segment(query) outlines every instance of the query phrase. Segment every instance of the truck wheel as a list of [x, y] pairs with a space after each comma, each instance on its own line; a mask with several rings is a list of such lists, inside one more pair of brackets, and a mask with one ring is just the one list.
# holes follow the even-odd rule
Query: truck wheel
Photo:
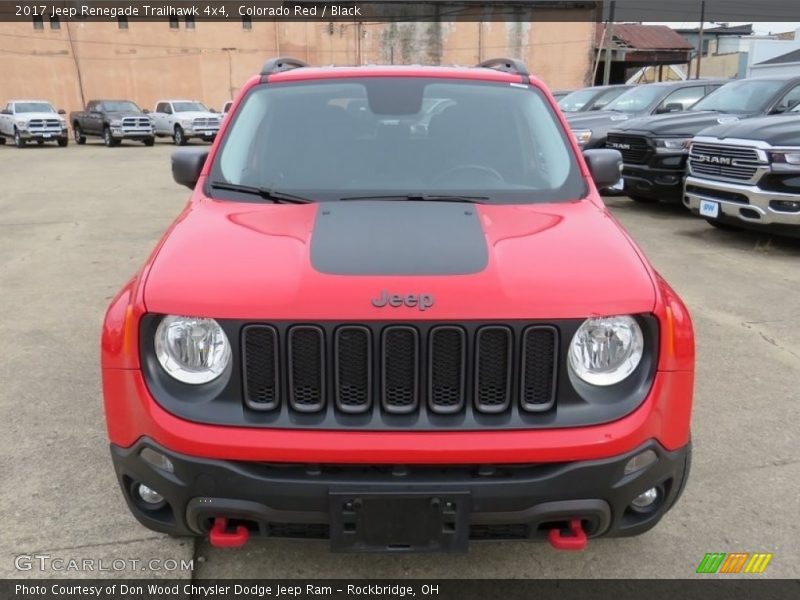
[[187, 141], [185, 137], [185, 134], [183, 130], [180, 125], [176, 125], [174, 132], [173, 139], [175, 146], [182, 146], [186, 145]]
[[23, 139], [18, 129], [15, 128], [14, 133], [14, 141], [15, 145], [17, 148], [21, 148], [25, 147], [27, 141]]
[[0, 134], [0, 145], [5, 145], [6, 143], [6, 139], [4, 135]]
[[114, 139], [111, 133], [110, 128], [106, 126], [103, 130], [103, 137], [104, 143], [106, 147], [115, 147], [120, 143]]
[[628, 197], [635, 202], [646, 204], [652, 204], [660, 202], [657, 198], [652, 198], [634, 195], [629, 195]]
[[150, 138], [146, 138], [143, 140], [143, 144], [146, 146], [151, 147], [154, 145], [155, 139], [151, 137]]
[[82, 129], [78, 123], [74, 123], [73, 126], [73, 134], [74, 140], [78, 145], [82, 145], [86, 143], [86, 138], [82, 131]]
[[44, 140], [37, 140], [37, 145], [42, 146], [44, 145]]
[[57, 141], [59, 147], [67, 147], [69, 142], [69, 138], [67, 137], [62, 137], [64, 138], [59, 138]]

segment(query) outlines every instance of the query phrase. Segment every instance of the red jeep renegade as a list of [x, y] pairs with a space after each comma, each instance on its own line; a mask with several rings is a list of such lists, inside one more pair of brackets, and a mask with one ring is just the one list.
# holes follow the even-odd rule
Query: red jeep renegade
[[615, 149], [580, 152], [549, 91], [516, 60], [496, 59], [474, 68], [414, 67], [312, 68], [295, 59], [274, 59], [243, 87], [212, 148], [179, 149], [171, 159], [174, 178], [194, 193], [142, 269], [113, 300], [105, 318], [102, 342], [103, 389], [112, 456], [122, 491], [135, 518], [151, 529], [176, 535], [208, 536], [216, 546], [239, 546], [254, 536], [328, 539], [333, 551], [465, 551], [470, 540], [543, 539], [558, 548], [584, 548], [588, 537], [633, 535], [648, 531], [676, 503], [689, 474], [694, 358], [693, 331], [687, 309], [605, 207], [596, 189], [618, 181], [621, 157]]

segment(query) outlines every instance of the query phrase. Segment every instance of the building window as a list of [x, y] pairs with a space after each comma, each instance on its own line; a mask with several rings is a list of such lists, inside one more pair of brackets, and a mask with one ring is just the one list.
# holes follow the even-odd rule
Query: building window
[[169, 19], [169, 25], [170, 29], [176, 30], [179, 29], [180, 24], [179, 20], [177, 16], [170, 16]]
[[128, 22], [128, 17], [123, 15], [118, 17], [118, 29], [121, 30], [128, 30], [129, 23]]
[[50, 18], [50, 26], [51, 30], [60, 30], [61, 28], [60, 18], [57, 16], [55, 16]]
[[186, 16], [185, 19], [185, 28], [188, 29], [195, 29], [195, 21], [194, 16]]
[[246, 16], [242, 16], [242, 29], [245, 30], [252, 30], [252, 17], [248, 16], [244, 15]]
[[44, 28], [43, 17], [41, 16], [33, 16], [32, 18], [33, 24], [33, 28], [36, 30], [43, 30]]

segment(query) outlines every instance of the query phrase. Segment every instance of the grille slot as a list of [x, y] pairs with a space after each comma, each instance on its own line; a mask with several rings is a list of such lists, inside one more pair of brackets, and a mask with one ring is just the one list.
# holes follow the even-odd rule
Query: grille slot
[[257, 410], [273, 410], [279, 405], [278, 382], [278, 350], [277, 333], [273, 327], [253, 325], [243, 329], [244, 375], [244, 398], [247, 406]]
[[466, 393], [465, 386], [466, 358], [466, 338], [464, 330], [458, 327], [450, 326], [441, 326], [433, 329], [430, 334], [429, 343], [429, 386], [428, 395], [430, 408], [433, 412], [441, 414], [449, 414], [460, 411], [463, 407]]
[[295, 326], [289, 330], [288, 342], [289, 401], [292, 408], [300, 412], [315, 412], [321, 410], [325, 404], [324, 383], [325, 379], [324, 338], [322, 330], [313, 326]]
[[337, 330], [335, 336], [335, 357], [334, 361], [336, 394], [336, 406], [345, 413], [362, 413], [367, 411], [372, 403], [372, 357], [371, 334], [367, 328], [360, 326], [344, 326]]
[[416, 411], [418, 404], [419, 376], [419, 343], [416, 329], [406, 326], [392, 326], [385, 329], [383, 335], [382, 362], [382, 405], [387, 412], [395, 414], [404, 414]]
[[536, 412], [551, 409], [555, 400], [557, 332], [553, 327], [529, 327], [524, 331], [522, 344], [521, 389], [520, 404], [521, 408], [528, 411]]
[[511, 395], [511, 369], [512, 337], [511, 332], [507, 327], [483, 327], [478, 331], [476, 343], [475, 398], [475, 406], [480, 412], [491, 413], [503, 412], [509, 407]]

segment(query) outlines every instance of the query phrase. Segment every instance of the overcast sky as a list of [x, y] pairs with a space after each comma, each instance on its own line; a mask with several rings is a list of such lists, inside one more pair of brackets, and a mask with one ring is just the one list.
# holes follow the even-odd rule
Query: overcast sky
[[[760, 34], [779, 33], [789, 31], [794, 31], [800, 28], [800, 21], [796, 22], [760, 22], [752, 23], [754, 32]], [[699, 22], [690, 22], [655, 22], [647, 24], [662, 24], [674, 28], [692, 28], [699, 27]], [[728, 25], [741, 25], [748, 24], [748, 22], [733, 22]], [[717, 24], [711, 23], [705, 23], [706, 28], [718, 26]]]

